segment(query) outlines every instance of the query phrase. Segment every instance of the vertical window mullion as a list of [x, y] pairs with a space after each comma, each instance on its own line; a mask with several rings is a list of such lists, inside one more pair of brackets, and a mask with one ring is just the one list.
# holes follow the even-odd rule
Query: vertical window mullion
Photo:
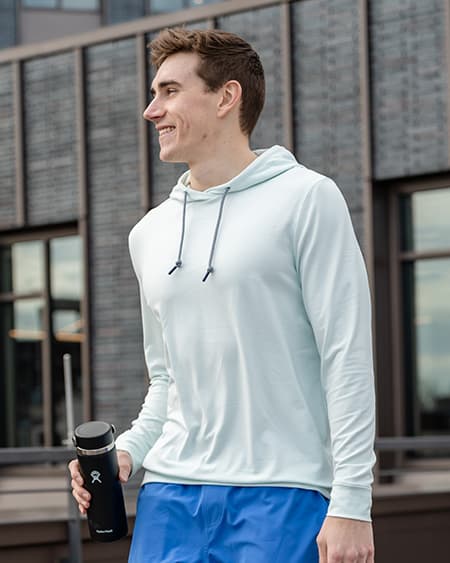
[[406, 418], [405, 425], [407, 435], [420, 435], [420, 423], [418, 399], [417, 385], [416, 344], [416, 333], [414, 324], [416, 316], [415, 283], [415, 260], [400, 260], [402, 292], [402, 300], [404, 327], [403, 348], [404, 384], [406, 397], [405, 408], [405, 414]]
[[42, 387], [44, 438], [44, 446], [51, 446], [53, 441], [52, 404], [52, 337], [51, 302], [50, 257], [49, 240], [46, 240], [44, 250], [45, 273], [43, 325], [44, 333], [44, 338], [42, 342]]

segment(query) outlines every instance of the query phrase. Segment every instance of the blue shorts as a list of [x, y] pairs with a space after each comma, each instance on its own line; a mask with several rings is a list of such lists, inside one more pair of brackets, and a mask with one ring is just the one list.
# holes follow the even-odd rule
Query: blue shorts
[[245, 487], [210, 485], [186, 485], [155, 483], [146, 483], [140, 490], [137, 505], [137, 512], [129, 558], [129, 563], [315, 563], [319, 560], [316, 540], [328, 508], [328, 500], [316, 491], [294, 488], [257, 486]]

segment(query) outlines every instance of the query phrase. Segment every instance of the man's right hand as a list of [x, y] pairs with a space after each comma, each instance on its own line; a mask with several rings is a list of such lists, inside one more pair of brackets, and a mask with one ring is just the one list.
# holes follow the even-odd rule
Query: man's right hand
[[[83, 487], [84, 481], [81, 474], [78, 460], [74, 459], [68, 464], [68, 468], [71, 475], [72, 494], [77, 502], [81, 514], [86, 514], [88, 507], [89, 509], [91, 494]], [[131, 457], [128, 452], [118, 449], [117, 454], [119, 470], [119, 480], [123, 483], [127, 482], [132, 469], [132, 462]]]

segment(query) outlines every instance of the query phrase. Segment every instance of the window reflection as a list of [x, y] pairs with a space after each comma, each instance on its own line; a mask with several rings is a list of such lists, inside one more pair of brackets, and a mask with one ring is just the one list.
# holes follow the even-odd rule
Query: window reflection
[[189, 6], [193, 7], [205, 5], [210, 4], [217, 3], [224, 0], [188, 0], [188, 2]]
[[12, 289], [14, 293], [21, 294], [25, 294], [42, 291], [44, 287], [44, 245], [42, 241], [30, 241], [28, 242], [20, 242], [13, 244], [11, 250], [12, 272]]
[[50, 241], [51, 271], [51, 294], [54, 299], [81, 299], [82, 291], [82, 262], [81, 258], [82, 250], [80, 237], [76, 236], [68, 237], [56, 238]]
[[11, 335], [18, 340], [28, 340], [32, 339], [37, 340], [42, 340], [43, 336], [43, 317], [44, 301], [41, 299], [25, 299], [21, 300], [17, 300], [14, 304], [15, 327]]
[[99, 8], [98, 4], [98, 0], [62, 0], [62, 8], [65, 9], [85, 11], [95, 11]]
[[406, 287], [409, 287], [410, 295], [408, 299], [412, 307], [410, 329], [412, 333], [410, 338], [413, 374], [415, 375], [416, 413], [415, 430], [420, 433], [450, 430], [450, 259], [432, 259], [418, 261], [405, 267], [407, 279]]
[[422, 251], [437, 250], [450, 247], [450, 187], [445, 189], [429, 190], [416, 192], [411, 195], [406, 195], [401, 198], [402, 228], [402, 249], [408, 251]]
[[21, 0], [21, 3], [23, 7], [37, 8], [52, 8], [57, 7], [58, 1], [59, 0]]
[[151, 14], [164, 13], [171, 12], [183, 9], [186, 5], [185, 0], [150, 0], [149, 4], [150, 4], [149, 10]]

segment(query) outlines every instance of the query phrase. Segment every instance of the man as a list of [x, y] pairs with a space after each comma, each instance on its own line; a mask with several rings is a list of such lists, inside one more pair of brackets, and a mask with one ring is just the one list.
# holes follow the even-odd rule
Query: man
[[[122, 482], [144, 466], [146, 476], [139, 496], [130, 562], [316, 563], [373, 563], [374, 553], [370, 516], [374, 426], [374, 392], [372, 368], [370, 302], [366, 273], [344, 198], [332, 180], [302, 166], [282, 146], [253, 152], [248, 140], [264, 104], [264, 74], [258, 55], [243, 39], [223, 31], [164, 30], [150, 45], [157, 72], [152, 87], [153, 100], [143, 114], [159, 130], [160, 158], [168, 162], [185, 162], [189, 165], [166, 201], [146, 214], [130, 232], [130, 252], [140, 291], [145, 354], [151, 385], [138, 417], [116, 441]], [[90, 502], [75, 460], [70, 465], [74, 495], [84, 514]]]

